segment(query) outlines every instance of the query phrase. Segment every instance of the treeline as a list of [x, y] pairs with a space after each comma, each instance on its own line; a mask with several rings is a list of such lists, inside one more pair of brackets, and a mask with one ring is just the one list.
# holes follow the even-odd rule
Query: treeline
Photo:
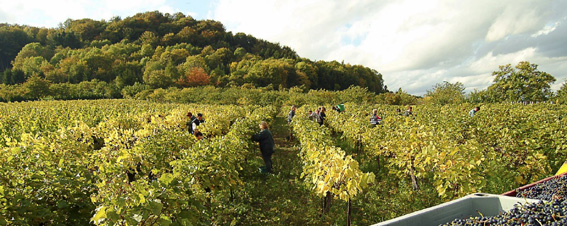
[[[0, 83], [7, 85], [19, 85], [24, 86], [31, 81], [46, 82], [50, 85], [61, 84], [80, 84], [88, 81], [102, 84], [118, 91], [114, 97], [120, 97], [126, 87], [143, 85], [153, 89], [174, 87], [181, 88], [209, 85], [217, 87], [266, 87], [276, 90], [298, 86], [306, 90], [312, 89], [342, 90], [354, 85], [364, 87], [374, 93], [382, 93], [387, 91], [380, 73], [367, 67], [336, 62], [314, 61], [300, 57], [290, 48], [262, 40], [246, 34], [227, 32], [220, 22], [209, 20], [196, 20], [181, 13], [173, 14], [165, 14], [155, 11], [137, 14], [123, 19], [116, 17], [108, 21], [98, 21], [90, 19], [73, 20], [69, 19], [56, 28], [42, 28], [4, 24], [0, 25]], [[3, 86], [2, 90], [19, 88]], [[32, 98], [29, 94], [24, 99]]]
[[0, 84], [0, 101], [7, 102], [11, 101], [46, 100], [106, 99], [126, 98], [131, 99], [147, 100], [159, 102], [186, 103], [213, 104], [256, 105], [266, 106], [271, 105], [275, 106], [288, 105], [319, 104], [332, 105], [349, 102], [399, 105], [418, 104], [420, 99], [401, 90], [396, 92], [382, 93], [377, 95], [366, 88], [352, 86], [344, 90], [336, 91], [321, 89], [307, 91], [299, 87], [285, 88], [278, 91], [270, 87], [256, 88], [250, 86], [232, 87], [218, 87], [210, 85], [205, 86], [182, 88], [174, 87], [153, 89], [144, 84], [137, 84], [119, 89], [112, 83], [97, 80], [81, 82], [77, 84], [63, 83], [51, 84], [43, 78], [33, 77], [25, 84], [9, 85]]
[[424, 98], [419, 102], [444, 105], [447, 104], [458, 104], [466, 102], [478, 104], [481, 103], [498, 103], [502, 102], [523, 103], [528, 104], [541, 102], [558, 103], [567, 104], [567, 81], [563, 83], [559, 90], [554, 93], [550, 86], [556, 81], [555, 77], [548, 73], [538, 70], [538, 65], [525, 61], [521, 61], [515, 67], [510, 64], [499, 66], [499, 70], [492, 73], [494, 77], [493, 82], [490, 86], [483, 90], [475, 90], [467, 94], [464, 93], [465, 88], [464, 84], [459, 82], [452, 83], [445, 81], [436, 84], [432, 89], [427, 91]]

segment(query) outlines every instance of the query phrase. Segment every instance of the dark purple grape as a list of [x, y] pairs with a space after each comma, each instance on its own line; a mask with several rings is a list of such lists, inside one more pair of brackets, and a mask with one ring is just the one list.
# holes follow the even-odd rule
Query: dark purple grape
[[554, 178], [550, 180], [537, 184], [527, 189], [521, 190], [517, 193], [516, 197], [520, 197], [550, 201], [553, 199], [564, 199], [567, 195], [567, 176], [563, 175], [564, 176]]
[[445, 226], [470, 225], [481, 225], [485, 226], [504, 225], [567, 225], [567, 200], [563, 199], [564, 200], [555, 200], [548, 202], [542, 201], [535, 203], [519, 205], [507, 212], [496, 216], [491, 216], [477, 217], [466, 219], [457, 219], [451, 222], [441, 225]]

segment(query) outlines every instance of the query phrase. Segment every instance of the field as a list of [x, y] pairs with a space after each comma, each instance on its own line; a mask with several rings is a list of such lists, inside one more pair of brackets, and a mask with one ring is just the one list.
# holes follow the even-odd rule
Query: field
[[[305, 104], [299, 108], [291, 125], [286, 124], [288, 106], [170, 104], [132, 100], [97, 100], [93, 101], [49, 101], [0, 104], [0, 225], [333, 225], [367, 225], [385, 220], [476, 192], [482, 192], [498, 194], [553, 174], [567, 158], [566, 128], [567, 124], [567, 107], [563, 105], [541, 104], [487, 104], [473, 117], [467, 116], [473, 105], [417, 105], [412, 116], [399, 115], [396, 110], [399, 106], [346, 103], [346, 112], [338, 113], [329, 109], [323, 127], [307, 118], [307, 111], [317, 109], [317, 105]], [[257, 144], [249, 138], [258, 131], [258, 122], [267, 120], [276, 142], [276, 151], [273, 157], [275, 174], [261, 174], [257, 168], [263, 165]], [[187, 131], [188, 111], [203, 113], [206, 122], [200, 128], [207, 138], [199, 141]], [[372, 128], [368, 122], [372, 109], [377, 109], [383, 120], [380, 125]], [[294, 138], [287, 142], [291, 130]]]

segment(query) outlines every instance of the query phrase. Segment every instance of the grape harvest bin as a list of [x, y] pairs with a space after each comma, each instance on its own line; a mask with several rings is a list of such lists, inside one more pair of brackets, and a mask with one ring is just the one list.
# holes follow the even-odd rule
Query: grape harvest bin
[[478, 212], [485, 216], [495, 216], [512, 209], [516, 203], [524, 204], [527, 203], [537, 202], [540, 200], [534, 199], [529, 199], [519, 198], [501, 195], [497, 195], [480, 193], [476, 193], [458, 199], [425, 209], [418, 211], [396, 218], [373, 225], [374, 226], [435, 226], [453, 221], [458, 218], [466, 218], [480, 216]]
[[538, 181], [524, 186], [518, 188], [507, 192], [502, 194], [502, 195], [506, 196], [510, 196], [515, 197], [519, 191], [525, 190], [530, 188], [538, 184], [543, 183], [552, 179], [553, 179], [567, 175], [567, 173], [562, 173], [564, 174], [561, 174], [549, 177]]

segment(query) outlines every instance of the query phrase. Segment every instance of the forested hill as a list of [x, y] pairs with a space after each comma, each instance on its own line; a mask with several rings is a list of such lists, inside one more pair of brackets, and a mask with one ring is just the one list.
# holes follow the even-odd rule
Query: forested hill
[[73, 20], [69, 19], [56, 28], [40, 28], [28, 26], [0, 24], [0, 82], [9, 85], [25, 83], [31, 78], [35, 81], [42, 81], [50, 85], [62, 83], [72, 84], [94, 80], [115, 86], [119, 90], [129, 86], [145, 85], [151, 89], [174, 87], [180, 88], [204, 85], [213, 85], [219, 87], [241, 86], [245, 85], [257, 87], [271, 86], [276, 89], [298, 86], [313, 89], [342, 90], [352, 85], [367, 87], [369, 91], [381, 93], [386, 91], [381, 74], [375, 70], [367, 67], [336, 62], [314, 61], [299, 57], [295, 51], [288, 47], [262, 40], [246, 34], [227, 32], [221, 22], [209, 20], [196, 20], [182, 13], [172, 14], [165, 14], [156, 11], [137, 14], [123, 19], [116, 17], [108, 21], [100, 21], [89, 19]]

